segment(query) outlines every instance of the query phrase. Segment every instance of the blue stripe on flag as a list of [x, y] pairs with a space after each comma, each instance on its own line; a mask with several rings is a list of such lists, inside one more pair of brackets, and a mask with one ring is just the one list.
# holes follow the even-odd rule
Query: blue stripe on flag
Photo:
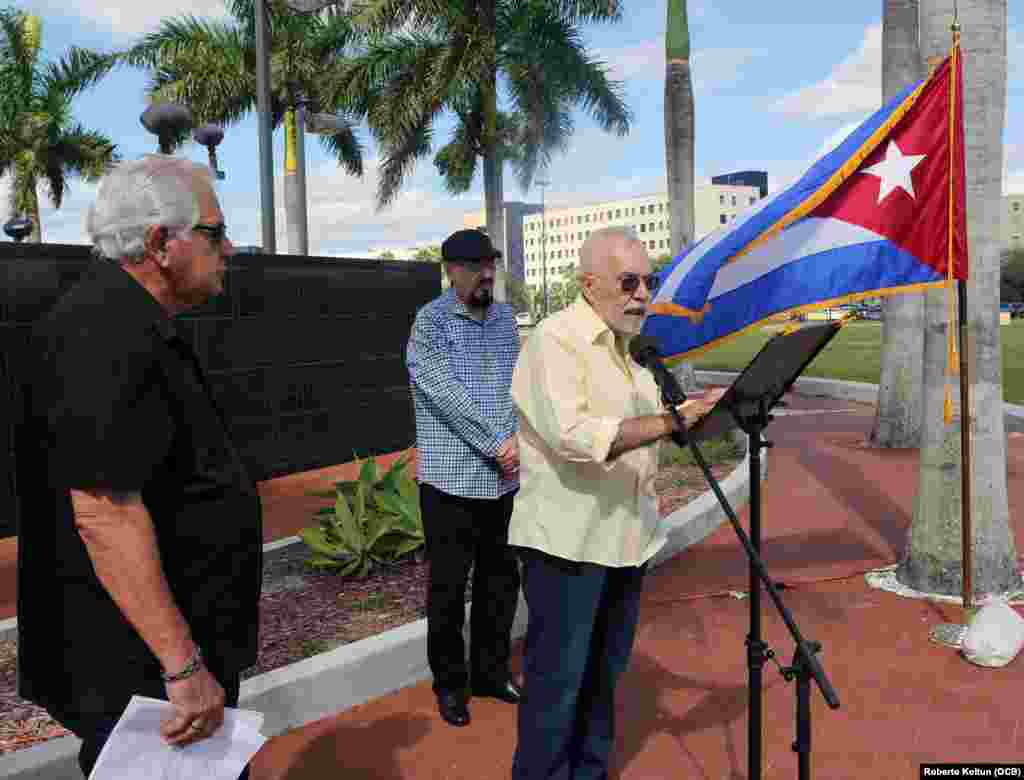
[[701, 323], [695, 325], [685, 318], [654, 314], [647, 318], [642, 332], [657, 339], [661, 354], [668, 357], [678, 357], [691, 350], [760, 322], [776, 314], [798, 307], [890, 287], [943, 281], [945, 277], [888, 241], [883, 240], [834, 249], [797, 259], [751, 282], [707, 301], [711, 308]]

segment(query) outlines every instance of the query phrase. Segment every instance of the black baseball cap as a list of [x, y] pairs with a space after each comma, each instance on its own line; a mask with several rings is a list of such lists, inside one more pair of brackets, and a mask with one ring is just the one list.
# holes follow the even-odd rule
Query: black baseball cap
[[471, 263], [501, 257], [502, 253], [494, 248], [488, 235], [479, 230], [473, 229], [464, 229], [451, 234], [443, 243], [441, 247], [443, 261], [466, 263]]

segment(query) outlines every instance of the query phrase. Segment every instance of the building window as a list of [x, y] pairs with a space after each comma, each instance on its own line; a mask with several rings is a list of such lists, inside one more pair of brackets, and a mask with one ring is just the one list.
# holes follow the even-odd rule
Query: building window
[[734, 194], [731, 198], [731, 204], [734, 206], [738, 205], [737, 204], [737, 199], [735, 195]]
[[1021, 209], [1021, 204], [1018, 200], [1017, 202], [1013, 202], [1012, 207], [1013, 211], [1018, 213]]
[[721, 213], [720, 218], [720, 224], [726, 224], [727, 222], [727, 215]]
[[664, 221], [659, 221], [659, 230], [664, 230]]
[[645, 206], [641, 205], [639, 208], [639, 211], [642, 216], [645, 212]]
[[610, 220], [613, 218], [613, 214], [611, 210], [610, 209], [607, 213], [607, 219]]
[[653, 250], [655, 247], [656, 242], [654, 240], [650, 240], [649, 243], [649, 249]]
[[649, 226], [649, 231], [654, 233], [655, 229], [655, 223], [650, 221]]
[[615, 215], [617, 219], [620, 218], [621, 218], [621, 209], [616, 209]]
[[757, 196], [751, 196], [749, 199], [749, 204], [751, 205], [755, 204], [757, 200]]
[[641, 233], [646, 232], [646, 225], [645, 223], [641, 223], [640, 226], [640, 231]]
[[720, 205], [725, 205], [725, 195], [721, 194], [719, 199], [720, 201]]

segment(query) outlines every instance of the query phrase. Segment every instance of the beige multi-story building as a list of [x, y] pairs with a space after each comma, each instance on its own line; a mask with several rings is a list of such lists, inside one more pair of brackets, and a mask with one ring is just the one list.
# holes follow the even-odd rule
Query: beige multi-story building
[[[542, 285], [544, 277], [544, 241], [546, 245], [547, 284], [570, 279], [578, 265], [580, 247], [593, 230], [609, 227], [630, 227], [647, 248], [649, 256], [653, 259], [670, 252], [669, 206], [667, 193], [657, 194], [571, 207], [548, 207], [543, 212], [526, 215], [523, 219], [523, 247], [526, 283], [531, 286]], [[754, 186], [707, 184], [695, 188], [695, 232], [698, 239], [734, 219], [737, 214], [761, 198], [759, 187]]]
[[1024, 249], [1024, 193], [1004, 195], [1003, 202], [1003, 210], [1001, 222], [1001, 242], [1003, 247], [1008, 250], [1019, 249]]

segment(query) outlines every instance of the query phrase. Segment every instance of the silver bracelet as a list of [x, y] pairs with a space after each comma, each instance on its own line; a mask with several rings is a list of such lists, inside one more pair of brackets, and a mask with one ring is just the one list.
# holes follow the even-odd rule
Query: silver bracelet
[[175, 682], [189, 677], [203, 667], [203, 660], [198, 646], [196, 644], [192, 657], [186, 665], [181, 671], [174, 674], [168, 674], [165, 672], [161, 672], [161, 676], [164, 682]]

